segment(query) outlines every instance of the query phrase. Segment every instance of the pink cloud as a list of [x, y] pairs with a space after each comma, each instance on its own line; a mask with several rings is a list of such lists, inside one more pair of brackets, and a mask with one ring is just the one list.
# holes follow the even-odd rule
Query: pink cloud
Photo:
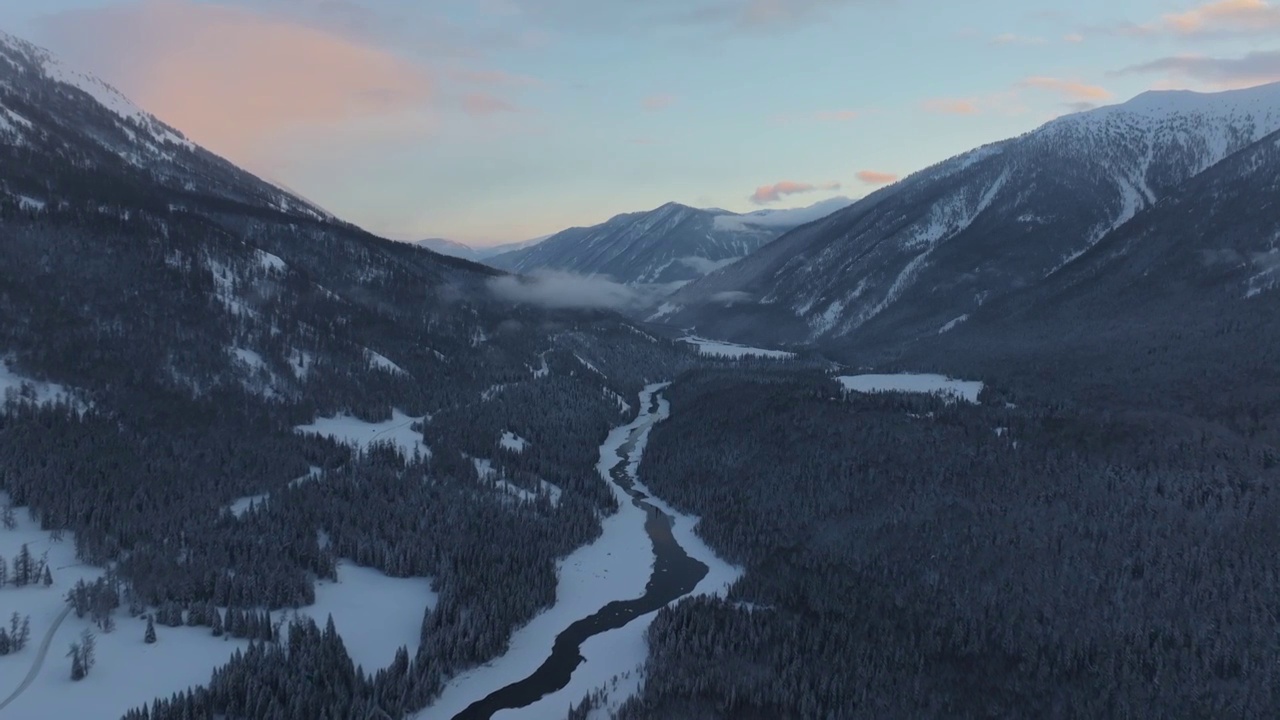
[[922, 108], [928, 112], [939, 114], [962, 115], [974, 115], [980, 112], [977, 102], [971, 99], [949, 98], [926, 99], [922, 104]]
[[859, 180], [865, 183], [875, 185], [883, 185], [895, 182], [900, 178], [897, 174], [872, 170], [865, 170], [857, 172], [856, 176]]
[[486, 116], [504, 113], [518, 112], [518, 108], [514, 105], [507, 101], [487, 93], [481, 92], [472, 92], [462, 97], [462, 106], [465, 112], [473, 116]]
[[820, 121], [829, 122], [846, 122], [858, 119], [862, 114], [856, 110], [836, 110], [834, 111], [820, 111], [815, 114], [815, 118]]
[[1280, 29], [1280, 5], [1271, 4], [1265, 0], [1216, 0], [1180, 13], [1166, 14], [1154, 26], [1144, 26], [1150, 30], [1161, 30], [1182, 35], [1193, 35], [1213, 33], [1260, 33]]
[[77, 65], [92, 68], [141, 105], [206, 147], [241, 162], [250, 162], [261, 148], [292, 128], [339, 123], [360, 118], [382, 119], [425, 111], [433, 96], [433, 81], [426, 69], [380, 49], [328, 31], [258, 14], [238, 7], [181, 0], [142, 0], [121, 5], [64, 12], [48, 19], [44, 28], [56, 48]]
[[1077, 81], [1043, 76], [1031, 76], [1017, 83], [1019, 88], [1032, 88], [1056, 93], [1073, 102], [1093, 102], [1109, 99], [1113, 95], [1108, 91], [1100, 86], [1090, 85]]
[[774, 184], [759, 187], [750, 197], [751, 202], [759, 205], [768, 204], [780, 201], [784, 196], [807, 193], [817, 191], [833, 191], [841, 189], [841, 184], [837, 182], [831, 182], [816, 184], [783, 180]]
[[642, 104], [646, 110], [655, 111], [663, 110], [669, 108], [675, 104], [676, 100], [675, 96], [664, 94], [650, 96], [643, 99]]

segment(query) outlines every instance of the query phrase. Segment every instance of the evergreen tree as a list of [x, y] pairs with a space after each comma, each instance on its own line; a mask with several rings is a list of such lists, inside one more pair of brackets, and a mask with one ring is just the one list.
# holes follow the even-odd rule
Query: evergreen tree
[[12, 651], [16, 651], [16, 648], [13, 647], [13, 643], [8, 632], [4, 629], [0, 627], [0, 656], [9, 654]]
[[43, 579], [43, 585], [46, 587], [50, 587], [53, 583], [53, 579], [48, 565], [47, 564], [44, 566]]
[[153, 620], [151, 616], [148, 616], [147, 619], [144, 637], [144, 642], [147, 644], [154, 644], [157, 640], [156, 633]]
[[96, 639], [92, 632], [86, 628], [81, 634], [81, 641], [80, 645], [84, 670], [85, 675], [92, 669], [96, 661]]
[[77, 643], [72, 643], [68, 652], [68, 656], [72, 658], [71, 673], [71, 680], [76, 681], [82, 680], [86, 676], [86, 672], [82, 650], [81, 646]]
[[22, 587], [28, 585], [33, 581], [34, 561], [31, 555], [27, 544], [23, 544], [18, 555], [14, 560], [13, 581], [16, 586]]
[[210, 608], [210, 620], [211, 632], [214, 637], [221, 637], [224, 633], [224, 628], [221, 613], [217, 608]]

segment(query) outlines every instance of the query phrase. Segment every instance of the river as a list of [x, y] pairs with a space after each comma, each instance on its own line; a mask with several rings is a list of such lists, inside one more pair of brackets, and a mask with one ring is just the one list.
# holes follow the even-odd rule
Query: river
[[489, 719], [500, 710], [525, 707], [567, 686], [573, 673], [584, 660], [580, 647], [589, 638], [621, 627], [693, 592], [710, 571], [706, 564], [690, 556], [673, 531], [676, 517], [655, 506], [647, 494], [638, 489], [632, 470], [638, 463], [643, 447], [642, 439], [653, 423], [662, 418], [659, 388], [653, 385], [642, 397], [641, 419], [632, 424], [625, 440], [616, 451], [618, 459], [608, 472], [609, 480], [626, 493], [633, 505], [645, 513], [644, 530], [652, 544], [654, 563], [643, 595], [638, 598], [610, 602], [594, 613], [575, 621], [558, 634], [547, 658], [534, 672], [499, 689], [476, 701], [454, 716], [455, 720]]

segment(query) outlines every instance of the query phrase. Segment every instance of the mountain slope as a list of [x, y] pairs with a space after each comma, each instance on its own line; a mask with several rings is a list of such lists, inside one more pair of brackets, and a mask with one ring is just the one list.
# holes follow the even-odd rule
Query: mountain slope
[[952, 328], [985, 303], [1048, 277], [1189, 179], [1280, 127], [1280, 84], [1216, 94], [1148, 92], [1127, 103], [1060, 118], [1028, 134], [962, 154], [875, 193], [843, 211], [785, 235], [753, 255], [679, 291], [661, 311], [667, 321], [721, 337], [756, 341], [829, 342], [839, 339], [886, 343], [911, 339]]
[[[599, 442], [634, 409], [623, 400], [698, 359], [685, 349], [638, 331], [611, 313], [549, 310], [502, 301], [491, 290], [494, 269], [372, 236], [201, 149], [91, 77], [70, 74], [42, 51], [5, 35], [0, 41], [0, 374], [7, 383], [59, 384], [72, 400], [39, 404], [40, 392], [6, 392], [0, 400], [0, 492], [47, 528], [71, 533], [80, 561], [111, 568], [111, 582], [91, 589], [97, 622], [121, 605], [187, 622], [217, 626], [234, 638], [280, 639], [261, 613], [313, 604], [317, 579], [336, 580], [339, 562], [362, 564], [394, 577], [430, 577], [439, 603], [423, 597], [421, 635], [387, 672], [357, 673], [338, 640], [304, 624], [289, 632], [294, 662], [253, 652], [238, 656], [199, 693], [203, 715], [236, 717], [403, 716], [425, 706], [447, 679], [504, 651], [511, 632], [555, 600], [556, 561], [593, 538], [618, 501], [597, 476]], [[324, 418], [358, 436], [360, 447], [298, 431]], [[393, 420], [421, 449], [405, 450], [371, 429]], [[359, 696], [360, 713], [321, 694], [339, 685]], [[529, 440], [520, 454], [502, 449], [507, 433]], [[229, 510], [245, 496], [264, 500], [246, 514]], [[295, 662], [302, 654], [333, 659], [323, 669]], [[253, 692], [226, 686], [251, 675]], [[161, 640], [156, 653], [183, 647]]]
[[785, 211], [767, 210], [741, 216], [719, 210], [702, 210], [671, 202], [651, 211], [619, 215], [600, 225], [562, 231], [529, 248], [494, 256], [486, 261], [497, 267], [523, 273], [539, 270], [554, 270], [583, 274], [606, 275], [626, 284], [676, 287], [747, 255], [785, 231], [842, 207], [847, 201], [838, 199], [802, 209]]

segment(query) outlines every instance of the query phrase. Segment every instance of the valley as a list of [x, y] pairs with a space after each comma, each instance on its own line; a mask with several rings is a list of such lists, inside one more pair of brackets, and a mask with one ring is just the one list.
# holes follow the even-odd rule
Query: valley
[[[562, 136], [532, 106], [542, 94], [586, 92], [586, 86], [454, 67], [420, 76], [394, 61], [398, 81], [348, 94], [306, 85], [353, 122], [410, 98], [460, 106], [463, 117], [422, 107], [372, 133], [390, 144], [460, 131], [487, 137], [481, 162], [453, 147], [397, 151], [393, 173], [354, 149], [314, 179], [344, 183], [343, 200], [369, 209], [411, 204], [419, 223], [450, 217], [456, 226], [374, 233], [210, 150], [57, 54], [0, 31], [0, 717], [130, 720], [491, 718], [568, 720], [1063, 717], [1271, 717], [1280, 714], [1279, 622], [1280, 356], [1280, 82], [1201, 91], [1147, 90], [1115, 102], [1109, 90], [1033, 76], [992, 97], [916, 102], [902, 132], [936, 113], [1003, 133], [1037, 93], [1081, 94], [1090, 101], [1043, 106], [1031, 125], [909, 173], [843, 168], [844, 180], [776, 178], [728, 206], [699, 184], [776, 158], [839, 157], [882, 110], [817, 110], [745, 119], [738, 107], [703, 145], [722, 154], [717, 163], [676, 144], [704, 94], [646, 96], [619, 127], [671, 121], [663, 140], [643, 135], [643, 158], [613, 177], [602, 126]], [[745, 15], [724, 27], [759, 42], [763, 20], [805, 23], [858, 4], [826, 3]], [[574, 226], [538, 201], [547, 184], [595, 225]], [[302, 131], [272, 152], [334, 151]], [[164, 2], [164, 12], [226, 12], [242, 20], [257, 11]], [[694, 11], [685, 29], [722, 21], [735, 3]], [[734, 134], [763, 122], [777, 147]], [[479, 15], [545, 21], [515, 5]], [[425, 189], [400, 182], [425, 166], [437, 173]], [[913, 130], [893, 153], [936, 146]], [[453, 242], [505, 227], [484, 247]], [[500, 178], [494, 168], [518, 155], [519, 171]], [[573, 140], [583, 154], [545, 163]], [[317, 22], [302, 37], [314, 41], [334, 28]]]

